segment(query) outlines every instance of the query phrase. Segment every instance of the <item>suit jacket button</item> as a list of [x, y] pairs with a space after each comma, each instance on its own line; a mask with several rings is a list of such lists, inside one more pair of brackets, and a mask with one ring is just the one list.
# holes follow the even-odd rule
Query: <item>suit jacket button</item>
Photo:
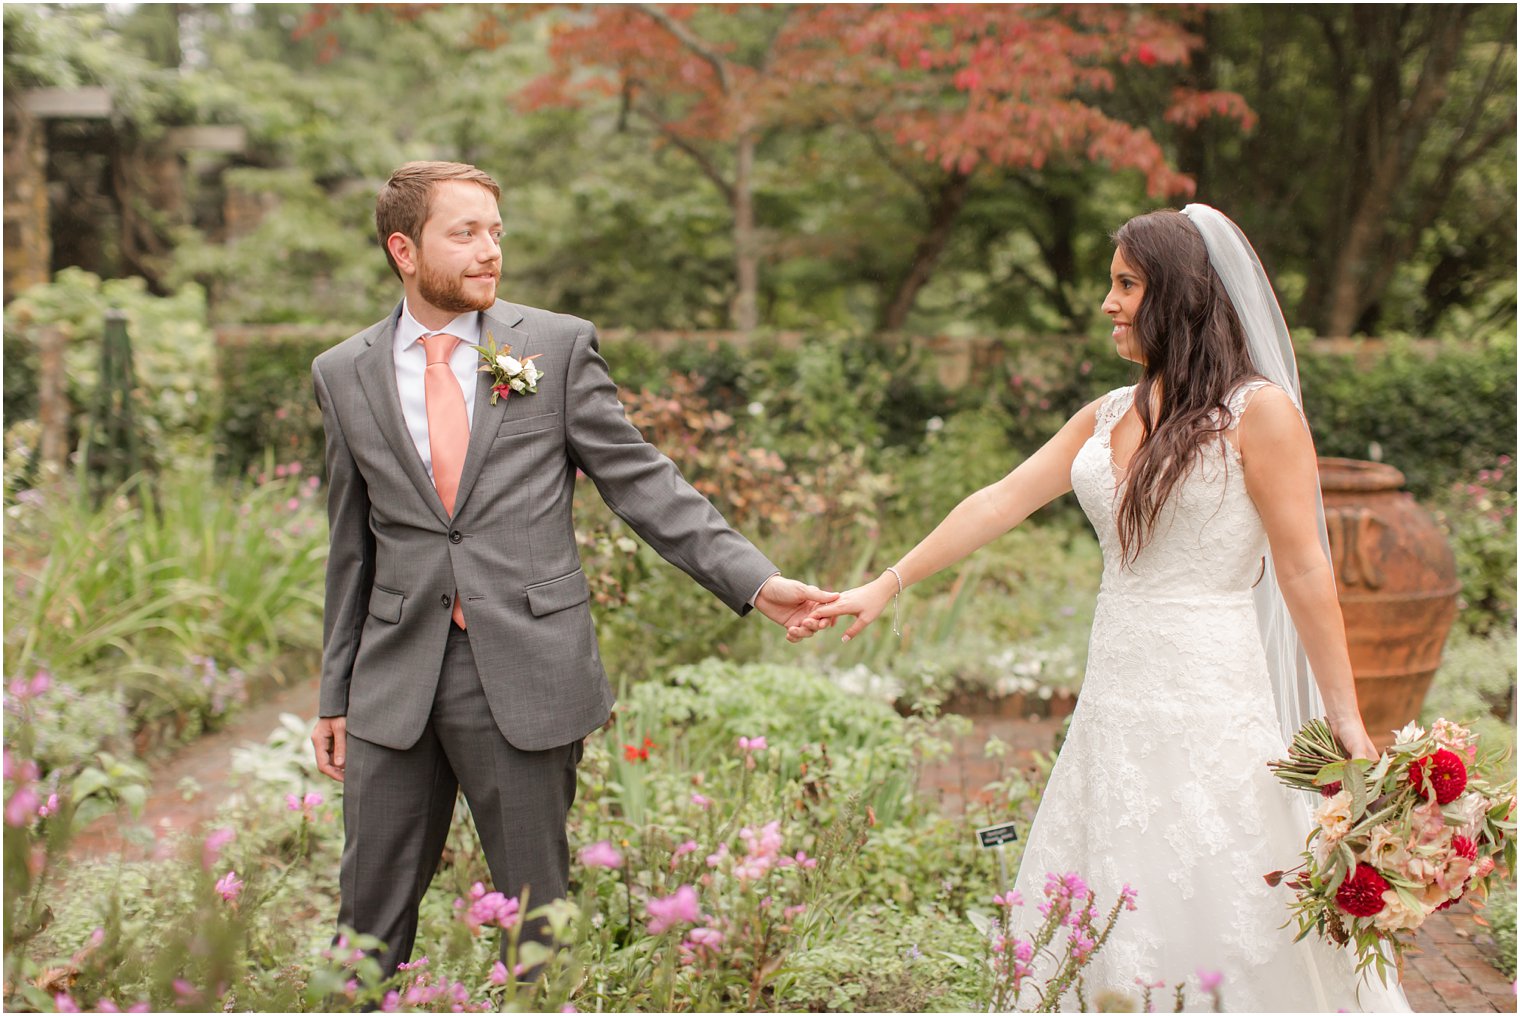
[[442, 606], [446, 608], [450, 607], [451, 603], [449, 595], [445, 594], [441, 596], [441, 602]]
[[448, 537], [451, 543], [458, 544], [462, 542], [463, 536], [459, 531], [455, 530], [450, 532], [449, 537]]

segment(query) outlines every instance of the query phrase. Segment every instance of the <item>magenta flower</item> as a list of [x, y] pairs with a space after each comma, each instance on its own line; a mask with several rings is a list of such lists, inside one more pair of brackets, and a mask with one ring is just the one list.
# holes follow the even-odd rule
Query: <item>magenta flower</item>
[[681, 858], [698, 850], [698, 844], [693, 840], [687, 840], [676, 847], [672, 854], [670, 865], [671, 870], [674, 870]]
[[227, 874], [215, 883], [215, 889], [225, 902], [235, 902], [243, 890], [245, 883], [237, 877], [235, 871], [229, 870]]
[[243, 890], [243, 879], [237, 878], [237, 872], [228, 872], [216, 881], [216, 890], [225, 902], [231, 903], [239, 897]]
[[223, 849], [233, 840], [235, 835], [232, 829], [223, 827], [212, 831], [203, 841], [202, 858], [203, 869], [209, 870], [215, 865]]
[[1202, 990], [1209, 993], [1215, 993], [1219, 988], [1223, 978], [1222, 972], [1216, 971], [1209, 971], [1199, 968], [1197, 972]]
[[489, 979], [493, 985], [502, 985], [506, 983], [508, 979], [508, 973], [504, 964], [498, 960], [493, 966]]
[[35, 814], [39, 806], [39, 796], [29, 785], [21, 784], [6, 802], [4, 815], [5, 823], [12, 826], [19, 827], [26, 825]]
[[762, 735], [754, 738], [750, 738], [741, 736], [738, 740], [738, 746], [740, 750], [747, 753], [764, 751], [768, 749], [766, 738]]
[[54, 995], [54, 1002], [56, 1007], [56, 1011], [62, 1013], [77, 1013], [81, 1011], [78, 1006], [70, 994], [66, 992], [62, 992]]
[[59, 809], [59, 799], [57, 793], [51, 793], [46, 802], [39, 807], [37, 814], [41, 817], [45, 818], [57, 813]]
[[597, 842], [582, 849], [579, 854], [580, 862], [588, 867], [599, 867], [613, 869], [621, 868], [624, 861], [623, 855], [608, 841], [604, 840]]
[[1126, 883], [1121, 889], [1120, 893], [1120, 897], [1126, 910], [1133, 911], [1137, 909], [1136, 905], [1137, 891]]
[[711, 806], [712, 800], [697, 792], [692, 792], [691, 797], [692, 803], [705, 810]]
[[520, 908], [517, 897], [508, 898], [499, 892], [486, 893], [481, 883], [476, 883], [471, 892], [474, 901], [464, 916], [465, 923], [473, 932], [486, 925], [493, 925], [509, 929], [517, 923]]
[[648, 929], [651, 935], [658, 935], [678, 924], [697, 922], [700, 916], [699, 900], [695, 889], [689, 885], [682, 885], [675, 893], [667, 897], [650, 899], [647, 905], [647, 912], [650, 919]]
[[1015, 906], [1021, 906], [1023, 902], [1022, 898], [1018, 892], [1014, 890], [1009, 890], [1006, 894], [994, 896], [992, 901], [995, 905], [1000, 907], [1011, 908]]

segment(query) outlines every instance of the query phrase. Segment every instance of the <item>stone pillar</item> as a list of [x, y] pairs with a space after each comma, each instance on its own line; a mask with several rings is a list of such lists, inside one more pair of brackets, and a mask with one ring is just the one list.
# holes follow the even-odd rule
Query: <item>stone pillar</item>
[[19, 292], [34, 284], [45, 282], [50, 278], [51, 250], [46, 172], [47, 156], [45, 122], [29, 113], [23, 105], [8, 98], [4, 105], [4, 190], [3, 194], [4, 242], [3, 299], [6, 304]]

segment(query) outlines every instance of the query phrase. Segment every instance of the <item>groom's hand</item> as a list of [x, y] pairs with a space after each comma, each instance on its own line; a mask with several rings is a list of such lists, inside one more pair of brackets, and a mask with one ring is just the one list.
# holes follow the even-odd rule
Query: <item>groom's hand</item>
[[340, 782], [344, 782], [344, 773], [346, 762], [346, 716], [318, 718], [311, 739], [314, 747], [317, 766], [320, 772]]
[[835, 600], [839, 594], [775, 574], [763, 584], [755, 600], [755, 607], [768, 618], [786, 629], [788, 642], [798, 642], [833, 624], [832, 619], [826, 622], [809, 617], [817, 607]]

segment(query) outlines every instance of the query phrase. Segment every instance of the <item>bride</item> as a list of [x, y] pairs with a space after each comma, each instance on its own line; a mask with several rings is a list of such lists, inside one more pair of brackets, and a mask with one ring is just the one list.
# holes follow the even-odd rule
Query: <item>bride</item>
[[1314, 448], [1302, 410], [1291, 341], [1269, 282], [1243, 233], [1221, 212], [1196, 204], [1139, 216], [1118, 230], [1104, 312], [1112, 319], [1116, 352], [1141, 366], [1139, 381], [1084, 406], [1046, 445], [1001, 480], [969, 496], [895, 566], [812, 613], [816, 627], [852, 615], [844, 640], [857, 636], [905, 588], [959, 561], [1061, 494], [1073, 489], [1100, 538], [1104, 559], [1086, 674], [1072, 722], [1027, 840], [1018, 878], [1020, 937], [1028, 939], [1042, 920], [1035, 908], [1046, 873], [1079, 872], [1102, 900], [1114, 900], [1126, 884], [1137, 891], [1138, 911], [1125, 914], [1083, 973], [1088, 1000], [1108, 989], [1134, 994], [1136, 982], [1189, 980], [1191, 1003], [1207, 1003], [1198, 973], [1220, 974], [1223, 1001], [1237, 1011], [1408, 1011], [1401, 989], [1355, 974], [1351, 952], [1310, 938], [1296, 944], [1288, 919], [1289, 888], [1267, 886], [1263, 874], [1295, 863], [1310, 828], [1308, 800], [1278, 784], [1266, 767], [1304, 719], [1321, 714], [1356, 757], [1377, 755], [1360, 717], [1324, 529]]

